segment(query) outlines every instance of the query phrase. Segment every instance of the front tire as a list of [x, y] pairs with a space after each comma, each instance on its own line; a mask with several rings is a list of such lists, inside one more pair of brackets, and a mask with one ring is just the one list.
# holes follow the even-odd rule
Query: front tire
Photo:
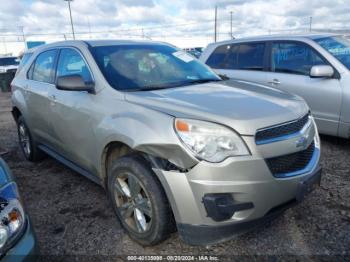
[[173, 215], [165, 193], [159, 181], [149, 165], [143, 157], [138, 155], [129, 155], [116, 160], [112, 164], [110, 170], [108, 170], [108, 192], [115, 212], [125, 229], [132, 239], [144, 246], [154, 245], [166, 239], [174, 231], [175, 225]]
[[25, 157], [28, 161], [36, 162], [40, 160], [45, 156], [43, 152], [38, 148], [34, 140], [33, 139], [28, 127], [25, 122], [23, 116], [20, 116], [17, 121], [17, 127], [19, 143], [21, 150]]

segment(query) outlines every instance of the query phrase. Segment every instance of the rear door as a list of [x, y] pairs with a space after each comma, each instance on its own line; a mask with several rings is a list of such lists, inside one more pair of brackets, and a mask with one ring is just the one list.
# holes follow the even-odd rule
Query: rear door
[[266, 83], [266, 75], [264, 72], [268, 69], [267, 65], [268, 61], [268, 57], [266, 51], [267, 47], [265, 42], [250, 42], [248, 43], [237, 43], [218, 46], [209, 57], [206, 63], [215, 70], [218, 74], [225, 75], [230, 78], [244, 80], [264, 84]]
[[48, 50], [41, 53], [35, 59], [27, 73], [27, 80], [22, 87], [24, 91], [27, 107], [27, 117], [26, 121], [29, 126], [32, 133], [39, 141], [46, 143], [49, 141], [49, 126], [48, 122], [49, 116], [49, 100], [48, 96], [49, 90], [55, 89], [54, 80], [54, 69], [57, 57], [57, 49], [51, 49], [53, 50]]
[[309, 76], [312, 65], [330, 65], [328, 61], [314, 49], [306, 43], [295, 41], [274, 41], [271, 45], [271, 71], [266, 74], [268, 79], [266, 83], [272, 87], [296, 94], [304, 98], [308, 104], [315, 118], [321, 133], [332, 135], [337, 135], [338, 131], [338, 126], [340, 115], [341, 101], [342, 93], [340, 83], [336, 73], [334, 78], [312, 78]]

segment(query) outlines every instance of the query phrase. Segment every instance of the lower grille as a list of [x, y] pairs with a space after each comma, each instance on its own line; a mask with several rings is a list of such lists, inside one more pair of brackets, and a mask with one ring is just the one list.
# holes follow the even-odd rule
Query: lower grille
[[312, 142], [308, 148], [302, 151], [301, 151], [287, 155], [272, 158], [266, 159], [266, 162], [270, 170], [275, 177], [284, 177], [287, 175], [285, 174], [296, 172], [305, 169], [310, 162], [312, 158], [315, 148], [314, 142]]

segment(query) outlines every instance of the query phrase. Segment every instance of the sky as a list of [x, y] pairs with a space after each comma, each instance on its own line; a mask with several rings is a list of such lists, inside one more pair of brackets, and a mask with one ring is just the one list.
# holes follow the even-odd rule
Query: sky
[[[77, 39], [98, 39], [111, 38], [118, 39], [141, 38], [169, 42], [180, 47], [205, 46], [214, 41], [214, 7], [218, 6], [218, 40], [230, 39], [231, 24], [230, 19], [232, 11], [232, 33], [234, 37], [239, 37], [280, 33], [288, 33], [309, 31], [310, 17], [312, 17], [312, 30], [343, 29], [349, 29], [348, 23], [350, 18], [350, 0], [216, 0], [178, 0], [174, 1], [164, 0], [74, 0], [71, 4], [72, 16]], [[49, 42], [72, 38], [68, 7], [68, 3], [63, 0], [1, 0], [0, 13], [0, 53], [12, 53], [16, 54], [24, 48], [23, 37], [28, 41], [42, 40]]]

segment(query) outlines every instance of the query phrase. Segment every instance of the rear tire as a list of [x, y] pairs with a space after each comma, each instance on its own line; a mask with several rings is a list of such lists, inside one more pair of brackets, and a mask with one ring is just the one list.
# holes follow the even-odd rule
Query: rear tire
[[124, 228], [132, 239], [144, 246], [154, 245], [168, 238], [171, 233], [175, 231], [175, 223], [171, 209], [165, 193], [159, 181], [146, 160], [142, 156], [133, 154], [119, 158], [112, 163], [110, 170], [108, 170], [108, 190], [109, 196], [116, 214], [121, 222]]
[[34, 141], [29, 129], [24, 120], [23, 116], [19, 116], [17, 120], [17, 127], [19, 143], [22, 152], [25, 158], [29, 161], [36, 162], [44, 158], [45, 154], [38, 148], [36, 142]]

